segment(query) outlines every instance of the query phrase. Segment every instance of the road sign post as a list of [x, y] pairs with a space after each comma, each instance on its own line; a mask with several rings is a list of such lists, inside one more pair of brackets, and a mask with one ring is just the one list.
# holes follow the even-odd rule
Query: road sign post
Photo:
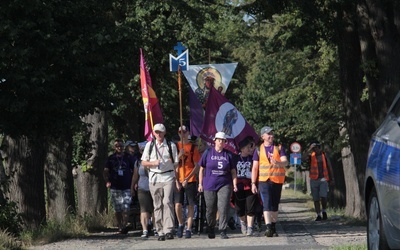
[[294, 142], [290, 145], [290, 149], [292, 153], [290, 155], [290, 164], [293, 165], [294, 165], [294, 192], [296, 192], [297, 171], [297, 167], [296, 166], [301, 164], [301, 154], [298, 152], [301, 152], [301, 147], [300, 143], [296, 142]]

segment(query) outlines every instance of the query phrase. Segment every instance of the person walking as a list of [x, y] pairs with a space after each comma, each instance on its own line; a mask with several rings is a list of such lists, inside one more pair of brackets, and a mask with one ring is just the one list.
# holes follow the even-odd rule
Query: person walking
[[173, 194], [177, 179], [175, 168], [178, 164], [177, 148], [175, 144], [165, 139], [166, 129], [164, 125], [160, 123], [154, 125], [153, 130], [153, 134], [155, 140], [148, 142], [145, 147], [142, 157], [142, 166], [149, 168], [149, 189], [153, 199], [155, 221], [154, 225], [158, 231], [159, 241], [165, 241], [165, 239], [174, 239], [173, 233], [174, 227], [174, 215]]
[[185, 233], [185, 238], [191, 238], [194, 213], [194, 209], [197, 192], [197, 180], [196, 176], [199, 169], [198, 161], [200, 160], [200, 154], [195, 144], [189, 141], [189, 130], [184, 125], [179, 128], [178, 133], [181, 139], [177, 144], [179, 151], [179, 163], [177, 170], [179, 178], [177, 182], [175, 193], [175, 210], [178, 222], [177, 238], [182, 238], [185, 224], [183, 213], [183, 206], [185, 195], [187, 202], [187, 223]]
[[129, 230], [127, 224], [129, 220], [129, 216], [131, 201], [131, 186], [136, 158], [124, 151], [124, 142], [120, 139], [116, 139], [114, 142], [115, 152], [108, 157], [103, 173], [103, 176], [106, 183], [106, 187], [110, 189], [111, 199], [112, 205], [115, 211], [115, 216], [117, 221], [118, 229], [120, 234], [127, 234]]
[[240, 219], [241, 227], [241, 231], [244, 235], [251, 236], [253, 235], [253, 227], [256, 208], [258, 201], [258, 195], [253, 193], [251, 189], [251, 181], [252, 167], [254, 147], [254, 139], [250, 136], [242, 140], [239, 144], [240, 153], [235, 157], [235, 164], [237, 171], [237, 187], [238, 191], [234, 195], [235, 208], [236, 212]]
[[[140, 209], [140, 221], [142, 228], [143, 232], [141, 236], [142, 239], [147, 239], [150, 233], [151, 227], [151, 217], [154, 213], [153, 200], [150, 192], [149, 183], [149, 173], [148, 169], [144, 167], [141, 163], [141, 161], [137, 161], [134, 171], [133, 179], [131, 188], [133, 193], [137, 192], [137, 198], [139, 203]], [[141, 156], [142, 149], [139, 148], [139, 153]]]
[[285, 168], [288, 164], [287, 156], [283, 147], [274, 145], [274, 132], [272, 128], [268, 126], [266, 126], [261, 129], [261, 138], [263, 142], [258, 149], [254, 151], [253, 160], [252, 178], [251, 179], [252, 191], [254, 194], [259, 193], [263, 204], [263, 213], [266, 226], [265, 236], [268, 237], [278, 236], [276, 232], [276, 223], [278, 219], [278, 210], [281, 197], [282, 188], [285, 178], [286, 169]]
[[218, 210], [219, 213], [219, 230], [221, 239], [228, 239], [226, 232], [230, 202], [232, 191], [236, 192], [237, 190], [236, 166], [234, 165], [232, 153], [223, 148], [226, 142], [226, 134], [223, 132], [216, 132], [214, 139], [215, 145], [204, 152], [199, 163], [200, 167], [199, 174], [199, 182], [198, 191], [204, 193], [206, 208], [206, 218], [208, 226], [208, 238], [215, 238], [216, 214]]
[[[328, 216], [326, 211], [327, 207], [327, 197], [329, 188], [329, 184], [334, 185], [334, 181], [332, 167], [329, 158], [324, 151], [323, 151], [319, 142], [311, 143], [309, 148], [302, 157], [304, 162], [308, 162], [310, 166], [310, 172], [309, 172], [311, 192], [313, 198], [316, 215], [315, 221], [327, 220]], [[322, 217], [321, 214], [321, 205], [322, 207]]]

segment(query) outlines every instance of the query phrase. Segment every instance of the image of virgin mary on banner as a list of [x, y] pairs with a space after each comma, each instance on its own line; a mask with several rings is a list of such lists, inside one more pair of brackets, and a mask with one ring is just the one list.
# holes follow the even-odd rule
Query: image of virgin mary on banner
[[241, 114], [231, 102], [230, 102], [220, 93], [216, 89], [212, 88], [209, 95], [209, 99], [207, 102], [203, 125], [200, 136], [202, 139], [211, 144], [215, 143], [213, 140], [216, 132], [224, 132], [227, 137], [227, 142], [224, 147], [234, 153], [238, 153], [239, 151], [238, 143], [250, 135], [257, 144], [259, 137], [252, 126], [250, 126]]
[[183, 72], [190, 86], [198, 99], [204, 108], [205, 108], [211, 87], [213, 87], [223, 95], [224, 95], [228, 87], [237, 66], [237, 63], [227, 63], [225, 64], [217, 64], [195, 65], [190, 65], [188, 70]]

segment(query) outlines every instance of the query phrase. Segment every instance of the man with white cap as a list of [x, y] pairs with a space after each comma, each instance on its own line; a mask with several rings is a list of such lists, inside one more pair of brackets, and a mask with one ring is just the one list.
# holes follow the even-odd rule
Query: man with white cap
[[274, 130], [270, 127], [266, 126], [261, 129], [260, 135], [263, 141], [258, 150], [255, 150], [253, 157], [253, 163], [251, 183], [253, 193], [259, 193], [263, 204], [263, 211], [265, 223], [267, 227], [266, 229], [265, 236], [270, 237], [277, 236], [275, 225], [278, 218], [278, 211], [281, 195], [282, 188], [285, 178], [285, 168], [288, 164], [287, 156], [283, 147], [274, 145]]
[[179, 225], [178, 226], [177, 237], [182, 238], [185, 223], [183, 216], [182, 206], [184, 203], [184, 199], [186, 195], [186, 198], [188, 211], [187, 216], [187, 226], [185, 232], [185, 238], [191, 238], [191, 231], [193, 223], [195, 201], [197, 194], [197, 180], [196, 176], [198, 172], [199, 168], [198, 162], [201, 156], [196, 145], [189, 140], [189, 129], [184, 125], [178, 129], [178, 133], [181, 139], [177, 144], [179, 151], [179, 164], [177, 170], [179, 178], [177, 182], [175, 193], [175, 211]]
[[153, 198], [154, 205], [155, 225], [157, 229], [159, 237], [158, 240], [163, 241], [166, 239], [173, 239], [174, 218], [173, 195], [176, 177], [175, 167], [178, 165], [177, 149], [174, 143], [169, 142], [165, 139], [166, 129], [163, 124], [158, 123], [153, 126], [153, 133], [155, 140], [147, 143], [143, 152], [142, 158], [142, 166], [149, 168], [149, 186], [151, 194]]
[[237, 191], [237, 185], [236, 166], [231, 152], [225, 149], [224, 148], [227, 138], [225, 132], [217, 132], [214, 138], [215, 146], [208, 149], [204, 152], [199, 163], [200, 167], [199, 176], [199, 184], [198, 191], [204, 193], [206, 208], [206, 215], [208, 227], [208, 238], [212, 239], [215, 238], [216, 214], [218, 210], [219, 213], [219, 230], [221, 239], [228, 239], [226, 232], [228, 221], [228, 216], [232, 191]]

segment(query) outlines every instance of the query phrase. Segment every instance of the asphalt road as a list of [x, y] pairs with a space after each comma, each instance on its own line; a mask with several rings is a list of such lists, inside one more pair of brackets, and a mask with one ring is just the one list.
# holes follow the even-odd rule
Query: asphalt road
[[239, 228], [232, 230], [228, 229], [228, 233], [229, 239], [220, 239], [218, 236], [214, 239], [209, 239], [205, 233], [200, 235], [194, 234], [191, 239], [182, 238], [158, 242], [157, 237], [151, 236], [145, 240], [140, 239], [141, 231], [131, 231], [126, 235], [118, 235], [113, 232], [106, 232], [96, 233], [84, 238], [78, 239], [73, 239], [30, 248], [31, 249], [58, 250], [71, 249], [94, 250], [100, 249], [109, 250], [132, 249], [185, 249], [183, 248], [217, 250], [228, 249], [232, 250], [239, 249], [253, 250], [262, 249], [332, 249], [337, 246], [366, 245], [366, 227], [346, 225], [345, 221], [339, 217], [329, 217], [327, 221], [317, 222], [314, 221], [314, 214], [311, 209], [307, 207], [306, 200], [294, 198], [291, 199], [283, 198], [280, 206], [279, 221], [277, 225], [277, 230], [279, 237], [266, 238], [263, 231], [251, 237], [248, 237], [241, 234]]

